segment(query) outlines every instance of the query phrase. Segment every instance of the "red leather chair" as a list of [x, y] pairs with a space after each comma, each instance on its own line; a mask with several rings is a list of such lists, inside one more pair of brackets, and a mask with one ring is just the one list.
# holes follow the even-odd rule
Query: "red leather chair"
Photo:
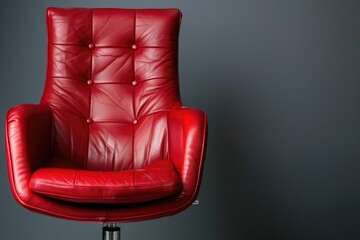
[[147, 220], [176, 214], [190, 206], [196, 198], [200, 186], [206, 142], [207, 126], [205, 113], [195, 109], [182, 107], [179, 93], [178, 74], [178, 38], [181, 16], [178, 9], [144, 9], [140, 10], [118, 9], [48, 8], [47, 13], [48, 39], [48, 61], [46, 83], [41, 101], [39, 105], [23, 104], [10, 109], [6, 118], [6, 143], [8, 170], [12, 192], [18, 203], [33, 211], [65, 219], [105, 223], [104, 238], [115, 239], [120, 234], [115, 223]]

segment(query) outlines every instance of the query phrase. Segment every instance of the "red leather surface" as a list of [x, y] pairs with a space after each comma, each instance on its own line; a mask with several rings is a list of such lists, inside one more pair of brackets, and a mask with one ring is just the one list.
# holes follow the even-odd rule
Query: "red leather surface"
[[[165, 118], [166, 113], [176, 104], [180, 102], [178, 91], [177, 50], [181, 13], [176, 9], [162, 10], [87, 9], [49, 9], [48, 14], [48, 27], [49, 39], [48, 66], [46, 88], [41, 102], [50, 105], [54, 111], [54, 130], [57, 134], [53, 135], [53, 146], [56, 155], [66, 158], [80, 165], [85, 169], [108, 170], [126, 170], [138, 166], [142, 166], [156, 159], [151, 155], [146, 158], [140, 159], [133, 155], [145, 155], [149, 152], [147, 148], [138, 148], [133, 152], [133, 141], [137, 141], [137, 130], [141, 128], [144, 135], [148, 135], [142, 126], [143, 122], [156, 122], [151, 118]], [[162, 144], [154, 144], [141, 139], [143, 145], [152, 144], [151, 154], [162, 155], [163, 148]], [[70, 144], [80, 142], [88, 144], [79, 146]], [[151, 131], [152, 127], [147, 125], [146, 129]], [[118, 163], [113, 163], [114, 159], [119, 159]], [[119, 135], [123, 135], [119, 141]]]
[[[206, 140], [206, 115], [198, 110], [181, 107], [178, 82], [178, 38], [181, 16], [180, 10], [174, 9], [151, 10], [115, 9], [69, 9], [49, 8], [47, 13], [48, 35], [48, 63], [46, 83], [40, 105], [29, 105], [19, 106], [9, 111], [6, 121], [6, 133], [7, 155], [10, 181], [15, 198], [23, 205], [31, 210], [59, 217], [83, 221], [116, 222], [136, 221], [171, 215], [183, 210], [191, 204], [198, 193], [201, 177]], [[68, 182], [74, 172], [81, 173], [86, 184], [98, 183], [103, 187], [102, 191], [85, 190], [79, 193], [83, 197], [79, 202], [93, 202], [86, 198], [101, 199], [112, 183], [116, 182], [115, 172], [132, 172], [137, 169], [145, 168], [153, 163], [162, 160], [173, 162], [176, 172], [181, 181], [181, 192], [174, 194], [179, 190], [176, 184], [163, 196], [163, 190], [154, 188], [160, 195], [155, 195], [158, 200], [134, 205], [112, 204], [100, 203], [96, 206], [65, 201], [58, 201], [34, 192], [30, 189], [30, 179], [34, 173], [33, 179], [46, 179], [55, 182]], [[146, 191], [153, 191], [151, 186], [145, 191], [139, 191], [140, 196], [132, 195], [130, 202], [135, 201], [148, 200]], [[57, 189], [61, 194], [63, 199], [73, 199], [77, 197], [74, 191]], [[109, 182], [98, 179], [100, 172], [106, 172]], [[63, 176], [54, 181], [55, 173]], [[159, 176], [165, 182], [170, 179]], [[34, 191], [39, 185], [31, 185]], [[49, 184], [46, 189], [51, 190]]]
[[181, 187], [181, 181], [173, 166], [172, 162], [168, 160], [153, 162], [143, 168], [123, 171], [94, 171], [74, 169], [54, 168], [41, 168], [32, 174], [30, 182], [30, 189], [37, 193], [45, 195], [54, 198], [67, 201], [91, 203], [132, 203], [148, 201], [168, 197], [178, 192]]

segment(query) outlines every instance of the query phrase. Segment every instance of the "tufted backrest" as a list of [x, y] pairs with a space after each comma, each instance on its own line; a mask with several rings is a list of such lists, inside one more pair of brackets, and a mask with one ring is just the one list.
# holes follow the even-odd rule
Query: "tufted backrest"
[[48, 38], [48, 63], [46, 84], [41, 102], [51, 106], [53, 115], [52, 154], [84, 169], [110, 171], [138, 168], [154, 161], [168, 158], [167, 114], [169, 110], [180, 103], [178, 80], [178, 37], [181, 18], [181, 13], [178, 9], [146, 10], [112, 9], [87, 9], [77, 8], [69, 9], [49, 8], [47, 14]]

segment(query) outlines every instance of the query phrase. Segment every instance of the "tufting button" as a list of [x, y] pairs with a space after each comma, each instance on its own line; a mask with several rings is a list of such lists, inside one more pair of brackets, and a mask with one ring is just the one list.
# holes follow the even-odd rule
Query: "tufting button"
[[132, 47], [132, 49], [135, 49], [133, 50], [137, 49], [137, 45], [135, 44], [133, 44]]
[[91, 86], [92, 85], [95, 83], [91, 80], [89, 80], [88, 79], [87, 84]]
[[89, 49], [94, 49], [95, 47], [96, 46], [92, 43], [91, 43], [88, 45]]
[[88, 124], [92, 124], [93, 122], [94, 121], [90, 118], [89, 117], [86, 121]]
[[132, 85], [135, 86], [139, 83], [135, 80], [133, 82], [132, 80]]
[[138, 120], [136, 119], [132, 121], [134, 122], [133, 123], [134, 125], [138, 123]]

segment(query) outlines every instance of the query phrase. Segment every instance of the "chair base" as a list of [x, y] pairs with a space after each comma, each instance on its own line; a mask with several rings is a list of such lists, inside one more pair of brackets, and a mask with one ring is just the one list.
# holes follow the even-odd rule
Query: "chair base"
[[120, 240], [120, 227], [118, 227], [116, 223], [105, 223], [103, 227], [103, 240]]

